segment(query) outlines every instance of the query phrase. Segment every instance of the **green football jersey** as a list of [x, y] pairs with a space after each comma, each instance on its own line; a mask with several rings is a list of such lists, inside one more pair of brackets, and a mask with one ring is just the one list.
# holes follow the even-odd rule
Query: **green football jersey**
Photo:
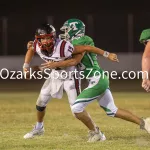
[[[100, 67], [97, 60], [97, 54], [93, 53], [88, 53], [86, 52], [82, 59], [80, 64], [78, 65], [81, 71], [83, 71], [84, 76], [87, 77], [87, 76], [89, 77], [93, 77], [91, 76], [97, 75], [103, 72], [103, 71]], [[81, 37], [73, 40], [72, 43], [74, 46], [79, 45], [89, 45], [94, 46], [94, 42], [93, 42], [92, 38], [91, 38], [88, 36], [83, 36]]]

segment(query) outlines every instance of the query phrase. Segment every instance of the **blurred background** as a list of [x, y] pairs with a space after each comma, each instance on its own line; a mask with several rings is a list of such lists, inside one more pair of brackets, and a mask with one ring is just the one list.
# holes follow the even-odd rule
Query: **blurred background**
[[[87, 2], [87, 1], [43, 1], [19, 1], [15, 0], [10, 2], [4, 1], [0, 1], [0, 65], [0, 69], [5, 68], [9, 70], [22, 70], [22, 65], [24, 61], [24, 56], [27, 50], [26, 48], [27, 42], [34, 39], [34, 34], [37, 27], [43, 23], [46, 22], [55, 26], [58, 35], [60, 33], [59, 29], [67, 19], [74, 18], [80, 19], [85, 23], [86, 27], [86, 34], [92, 37], [95, 42], [95, 46], [103, 49], [108, 51], [117, 53], [118, 57], [120, 61], [118, 64], [110, 62], [102, 57], [98, 56], [98, 60], [102, 68], [108, 71], [117, 71], [119, 75], [124, 71], [134, 71], [136, 72], [141, 70], [141, 57], [145, 46], [139, 43], [139, 38], [141, 33], [143, 29], [150, 28], [150, 10], [149, 6], [150, 2], [148, 1], [132, 2], [134, 1], [96, 1], [98, 2], [91, 1]], [[114, 87], [119, 87], [115, 90], [122, 90], [119, 85], [123, 85], [127, 84], [127, 86], [121, 86], [122, 88], [126, 87], [125, 90], [141, 90], [141, 79], [136, 81], [126, 80], [112, 80], [112, 86], [118, 84]], [[35, 56], [32, 64], [41, 64], [42, 62], [39, 57]], [[0, 83], [7, 86], [6, 80], [1, 80]], [[22, 80], [17, 82], [21, 82], [25, 82]], [[17, 81], [8, 81], [11, 82], [15, 82]], [[30, 84], [27, 81], [26, 84]], [[38, 81], [42, 83], [44, 82]]]

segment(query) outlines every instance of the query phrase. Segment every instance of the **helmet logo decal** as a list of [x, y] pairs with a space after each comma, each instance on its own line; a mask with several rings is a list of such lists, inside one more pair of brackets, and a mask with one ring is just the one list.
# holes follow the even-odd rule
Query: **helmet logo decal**
[[78, 29], [76, 26], [77, 23], [78, 25], [78, 22], [71, 22], [70, 25], [73, 30], [74, 31]]

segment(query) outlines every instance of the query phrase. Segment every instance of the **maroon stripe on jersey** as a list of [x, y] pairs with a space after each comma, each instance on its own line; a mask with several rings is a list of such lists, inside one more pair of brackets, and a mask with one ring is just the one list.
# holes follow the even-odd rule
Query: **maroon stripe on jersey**
[[79, 79], [76, 78], [74, 74], [75, 85], [76, 91], [77, 93], [77, 97], [80, 93], [79, 80]]
[[60, 57], [65, 57], [65, 52], [64, 54], [65, 49], [66, 41], [64, 41], [61, 43], [60, 50]]

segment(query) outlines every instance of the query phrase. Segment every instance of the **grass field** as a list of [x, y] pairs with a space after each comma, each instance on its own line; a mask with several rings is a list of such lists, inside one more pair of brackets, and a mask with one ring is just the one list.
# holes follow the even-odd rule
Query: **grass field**
[[[3, 92], [0, 93], [0, 107], [1, 111], [0, 116], [0, 150], [145, 150], [150, 149], [150, 136], [144, 130], [140, 130], [138, 126], [132, 123], [121, 120], [114, 118], [107, 117], [102, 109], [98, 107], [98, 105], [96, 101], [87, 107], [87, 109], [90, 113], [93, 119], [105, 134], [107, 138], [107, 140], [103, 142], [91, 143], [87, 143], [87, 128], [83, 124], [73, 117], [68, 104], [66, 94], [61, 100], [53, 99], [48, 105], [44, 123], [45, 125], [45, 135], [34, 139], [27, 140], [23, 139], [23, 135], [32, 129], [32, 125], [34, 125], [36, 121], [36, 116], [35, 103], [38, 96], [38, 90], [41, 85], [35, 84], [36, 90], [32, 90], [28, 87], [29, 90], [25, 92], [22, 90], [23, 86], [18, 86], [14, 85], [14, 89], [11, 84], [6, 86], [2, 83], [0, 87]], [[117, 106], [131, 111], [141, 117], [146, 117], [150, 116], [150, 103], [149, 94], [142, 92], [115, 92], [114, 90], [113, 94]]]

